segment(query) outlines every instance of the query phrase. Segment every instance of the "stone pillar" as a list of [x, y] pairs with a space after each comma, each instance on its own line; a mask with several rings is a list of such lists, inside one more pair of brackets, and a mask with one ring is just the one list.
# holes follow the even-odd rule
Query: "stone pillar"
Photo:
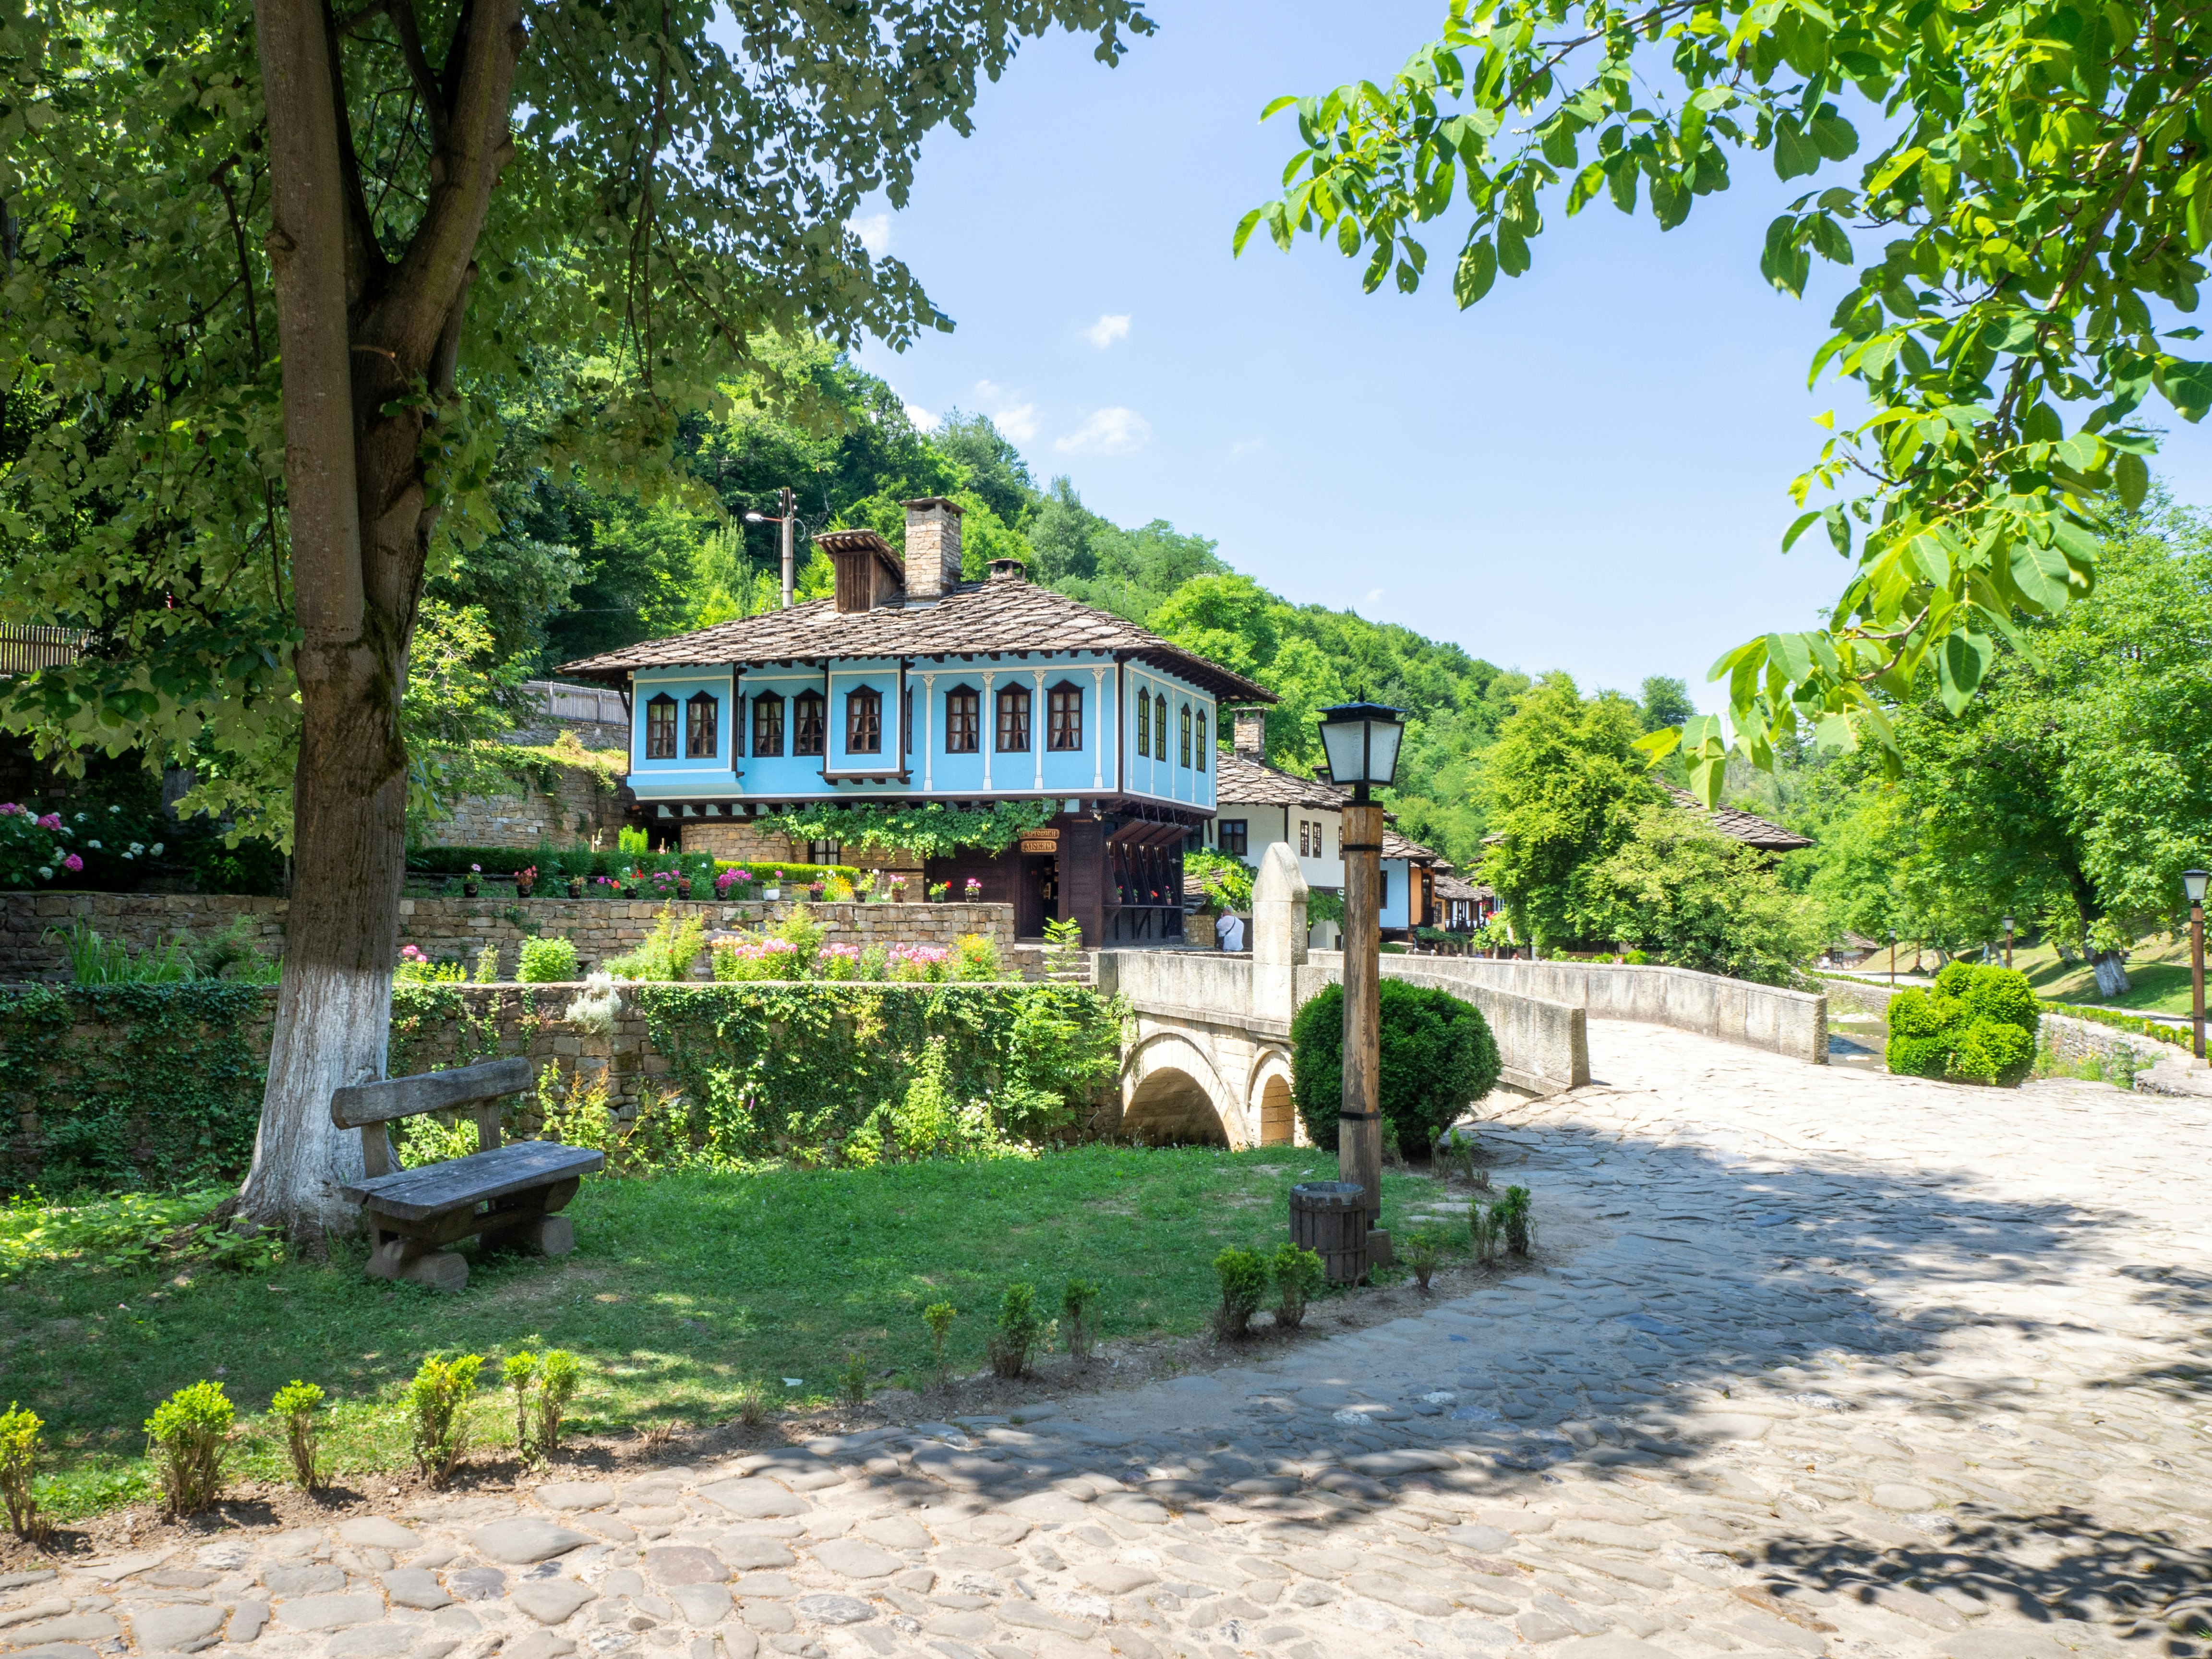
[[[1381, 1123], [1379, 1107], [1379, 953], [1380, 860], [1385, 814], [1380, 805], [1360, 802], [1342, 809], [1342, 850], [1345, 868], [1343, 969], [1345, 1026], [1342, 1049], [1342, 1097], [1340, 1115], [1340, 1179], [1359, 1183], [1364, 1189], [1370, 1231], [1380, 1214]], [[1370, 1264], [1388, 1265], [1393, 1259], [1388, 1234], [1370, 1231]]]
[[1253, 886], [1253, 1016], [1288, 1024], [1296, 1009], [1295, 973], [1307, 960], [1307, 914], [1309, 889], [1291, 846], [1277, 841], [1267, 848]]

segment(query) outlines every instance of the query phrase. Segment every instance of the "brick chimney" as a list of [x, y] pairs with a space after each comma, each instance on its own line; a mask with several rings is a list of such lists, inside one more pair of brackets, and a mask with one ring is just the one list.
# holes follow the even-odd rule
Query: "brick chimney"
[[872, 530], [830, 531], [816, 536], [815, 542], [830, 558], [836, 573], [836, 609], [838, 614], [855, 614], [900, 600], [903, 574], [897, 557]]
[[1264, 763], [1266, 745], [1264, 710], [1255, 708], [1233, 710], [1232, 745], [1234, 753], [1241, 757], [1258, 763]]
[[906, 593], [910, 603], [931, 604], [950, 593], [961, 579], [961, 506], [943, 497], [928, 497], [904, 501]]

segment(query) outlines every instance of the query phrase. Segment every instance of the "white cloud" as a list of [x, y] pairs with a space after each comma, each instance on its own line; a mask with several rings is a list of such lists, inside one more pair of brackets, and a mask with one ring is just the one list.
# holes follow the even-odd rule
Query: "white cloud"
[[1117, 340], [1127, 337], [1130, 330], [1131, 318], [1125, 314], [1102, 314], [1096, 323], [1083, 331], [1094, 346], [1103, 350]]
[[919, 405], [908, 403], [903, 405], [905, 414], [913, 426], [924, 432], [933, 431], [941, 422], [939, 417]]
[[891, 243], [891, 222], [889, 214], [879, 213], [849, 220], [848, 227], [872, 257], [882, 257], [889, 252]]
[[1251, 453], [1264, 453], [1267, 447], [1265, 438], [1253, 438], [1235, 441], [1231, 447], [1231, 455], [1236, 456]]
[[1378, 607], [1383, 597], [1384, 591], [1379, 588], [1368, 591], [1362, 603], [1370, 610]]
[[1055, 448], [1064, 453], [1090, 453], [1108, 456], [1131, 453], [1142, 447], [1152, 435], [1149, 423], [1137, 411], [1121, 407], [1109, 407], [1095, 411], [1075, 431], [1055, 441]]
[[1001, 434], [1015, 443], [1025, 442], [1036, 435], [1039, 427], [1038, 409], [1035, 404], [1017, 401], [1020, 393], [984, 379], [975, 383], [974, 394]]

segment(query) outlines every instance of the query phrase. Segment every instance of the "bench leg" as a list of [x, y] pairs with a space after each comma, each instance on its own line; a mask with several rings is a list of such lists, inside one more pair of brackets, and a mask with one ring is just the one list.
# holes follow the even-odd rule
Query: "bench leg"
[[436, 1289], [459, 1291], [466, 1286], [470, 1267], [464, 1257], [420, 1240], [379, 1231], [377, 1244], [366, 1267], [368, 1277], [424, 1284]]
[[565, 1217], [531, 1214], [495, 1230], [488, 1228], [482, 1236], [482, 1244], [486, 1249], [511, 1249], [551, 1257], [564, 1256], [574, 1249], [574, 1224]]

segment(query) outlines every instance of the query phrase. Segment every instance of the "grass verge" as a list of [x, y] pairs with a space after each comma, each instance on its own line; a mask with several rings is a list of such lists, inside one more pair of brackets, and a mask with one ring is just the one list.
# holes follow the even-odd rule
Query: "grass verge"
[[[586, 1362], [575, 1409], [581, 1429], [727, 1420], [746, 1382], [765, 1379], [779, 1400], [807, 1407], [835, 1397], [836, 1371], [857, 1352], [872, 1374], [921, 1380], [930, 1367], [924, 1305], [947, 1299], [961, 1310], [948, 1348], [957, 1370], [981, 1368], [988, 1323], [1006, 1283], [1027, 1279], [1051, 1310], [1070, 1275], [1098, 1280], [1100, 1335], [1109, 1343], [1182, 1334], [1200, 1329], [1218, 1299], [1212, 1259], [1224, 1245], [1272, 1243], [1284, 1235], [1290, 1185], [1336, 1176], [1335, 1155], [1285, 1146], [1252, 1152], [1086, 1146], [1030, 1160], [589, 1180], [572, 1206], [578, 1249], [562, 1261], [493, 1256], [472, 1260], [469, 1289], [451, 1296], [367, 1280], [359, 1251], [340, 1249], [329, 1265], [155, 1267], [145, 1249], [115, 1248], [114, 1212], [132, 1204], [173, 1224], [166, 1200], [111, 1200], [73, 1209], [21, 1204], [0, 1212], [0, 1398], [16, 1398], [46, 1419], [53, 1462], [41, 1501], [64, 1521], [144, 1494], [143, 1423], [157, 1400], [202, 1377], [223, 1381], [245, 1423], [232, 1473], [271, 1481], [283, 1478], [282, 1432], [258, 1421], [276, 1389], [296, 1377], [320, 1384], [335, 1401], [324, 1442], [342, 1475], [404, 1467], [408, 1452], [398, 1395], [422, 1356], [560, 1346]], [[1432, 1188], [1421, 1177], [1385, 1176], [1385, 1209]], [[480, 1411], [487, 1446], [501, 1443], [499, 1412]]]

